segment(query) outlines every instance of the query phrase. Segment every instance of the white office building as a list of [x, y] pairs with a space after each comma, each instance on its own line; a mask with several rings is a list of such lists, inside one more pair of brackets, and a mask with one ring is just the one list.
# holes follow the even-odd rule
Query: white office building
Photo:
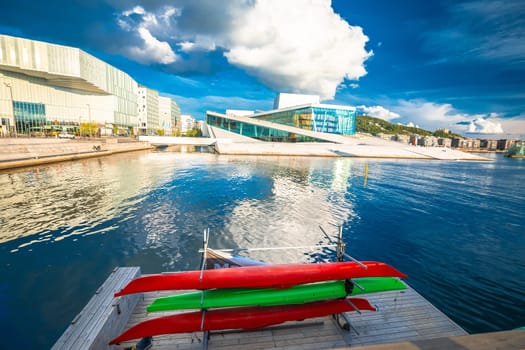
[[180, 109], [176, 101], [168, 97], [159, 96], [158, 100], [159, 102], [159, 118], [160, 130], [162, 130], [164, 135], [169, 136], [174, 135], [180, 123]]
[[159, 95], [157, 91], [144, 86], [138, 86], [138, 96], [137, 105], [139, 129], [139, 135], [157, 135], [160, 129], [159, 110]]
[[181, 115], [181, 132], [182, 134], [186, 134], [187, 132], [195, 127], [196, 120], [190, 115]]
[[320, 104], [320, 96], [318, 95], [296, 94], [290, 93], [279, 93], [274, 100], [274, 109], [283, 109], [285, 108], [308, 104]]

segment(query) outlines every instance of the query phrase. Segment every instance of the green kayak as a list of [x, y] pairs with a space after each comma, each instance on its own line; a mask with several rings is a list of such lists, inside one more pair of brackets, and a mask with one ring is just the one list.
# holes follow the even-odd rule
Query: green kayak
[[352, 296], [369, 293], [407, 289], [406, 285], [397, 278], [389, 277], [366, 277], [343, 281], [334, 281], [299, 285], [285, 289], [213, 289], [196, 292], [184, 293], [158, 298], [148, 306], [147, 311], [152, 312], [186, 309], [202, 309], [245, 306], [272, 306], [294, 304], [300, 304], [323, 300], [342, 298], [348, 295]]

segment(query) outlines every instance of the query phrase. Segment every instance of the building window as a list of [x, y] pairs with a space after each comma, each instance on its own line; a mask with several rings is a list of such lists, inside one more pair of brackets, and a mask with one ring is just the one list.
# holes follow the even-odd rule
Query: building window
[[43, 128], [46, 123], [46, 116], [45, 105], [40, 103], [34, 103], [17, 101], [13, 101], [14, 114], [17, 132], [27, 134], [37, 131], [42, 132]]

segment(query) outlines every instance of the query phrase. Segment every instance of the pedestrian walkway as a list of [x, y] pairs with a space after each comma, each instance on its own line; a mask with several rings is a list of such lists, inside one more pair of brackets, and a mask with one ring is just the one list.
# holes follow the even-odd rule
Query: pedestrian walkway
[[147, 142], [140, 142], [129, 139], [125, 139], [119, 140], [118, 138], [106, 139], [82, 139], [78, 140], [46, 138], [0, 138], [0, 170], [10, 169], [78, 159], [111, 155], [117, 153], [151, 149], [153, 147]]

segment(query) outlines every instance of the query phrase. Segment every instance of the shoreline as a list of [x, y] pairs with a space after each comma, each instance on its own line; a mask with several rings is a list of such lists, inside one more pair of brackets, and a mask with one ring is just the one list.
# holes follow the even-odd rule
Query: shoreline
[[[347, 144], [323, 143], [306, 144], [300, 143], [244, 142], [232, 142], [232, 140], [216, 139], [212, 147], [218, 154], [233, 155], [331, 157], [346, 157], [380, 159], [398, 159], [486, 161], [491, 161], [487, 158], [448, 148], [424, 147], [405, 145], [372, 138], [354, 138], [349, 140]], [[141, 136], [140, 140], [128, 138], [70, 139], [44, 138], [6, 138], [0, 139], [0, 171], [47, 164], [113, 155], [118, 153], [151, 150], [155, 149], [156, 142]], [[167, 137], [164, 139], [179, 139], [175, 142], [182, 142], [184, 138], [174, 138]], [[191, 142], [203, 141], [196, 139]], [[186, 142], [178, 145], [190, 144]]]
[[100, 139], [76, 139], [72, 140], [66, 139], [14, 138], [5, 138], [0, 140], [0, 171], [55, 163], [69, 161], [98, 157], [108, 156], [119, 153], [150, 150], [154, 148], [149, 142], [138, 141], [130, 139], [120, 139], [116, 138]]

